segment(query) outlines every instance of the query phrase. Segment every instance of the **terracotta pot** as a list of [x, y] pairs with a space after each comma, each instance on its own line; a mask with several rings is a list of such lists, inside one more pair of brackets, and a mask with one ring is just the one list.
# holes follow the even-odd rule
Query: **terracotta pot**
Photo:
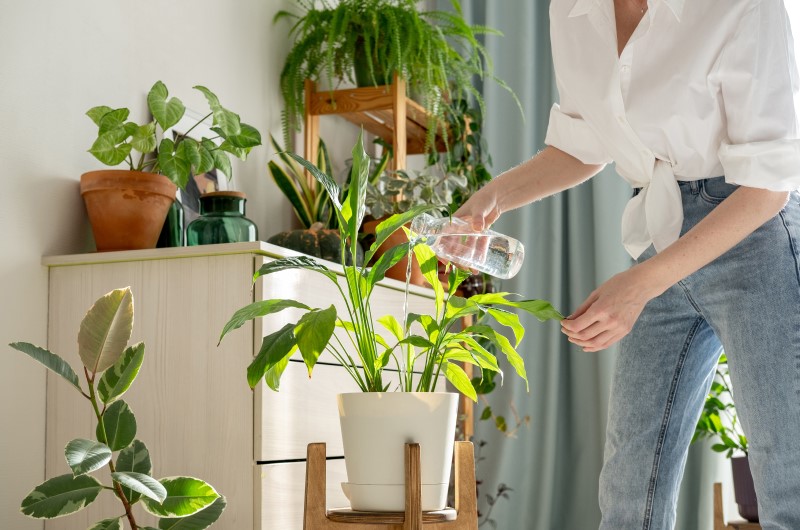
[[145, 249], [155, 248], [168, 211], [176, 196], [177, 186], [161, 175], [127, 170], [100, 170], [86, 173], [81, 176], [80, 184], [81, 194], [85, 202], [98, 251], [107, 251]]
[[[401, 229], [394, 233], [380, 246], [375, 254], [375, 260], [395, 246], [408, 242], [408, 239], [404, 231]], [[408, 258], [404, 257], [386, 272], [386, 277], [400, 281], [405, 283], [408, 265]], [[411, 274], [409, 283], [415, 285], [426, 287], [429, 286], [422, 273], [416, 258], [412, 255], [412, 260]], [[377, 225], [384, 219], [367, 221], [362, 225], [362, 231], [366, 234], [375, 234]]]

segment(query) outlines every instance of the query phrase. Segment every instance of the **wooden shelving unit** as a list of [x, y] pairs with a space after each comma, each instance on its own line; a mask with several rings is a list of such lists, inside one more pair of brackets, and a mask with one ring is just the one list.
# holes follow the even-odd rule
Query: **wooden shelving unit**
[[[315, 161], [319, 137], [319, 117], [325, 115], [338, 115], [382, 139], [393, 146], [394, 152], [392, 169], [407, 169], [407, 155], [425, 153], [429, 116], [423, 107], [418, 103], [406, 96], [406, 84], [404, 80], [396, 76], [391, 85], [337, 90], [328, 90], [318, 91], [315, 83], [308, 79], [305, 83], [305, 159]], [[437, 135], [436, 146], [439, 151], [444, 150], [444, 143], [441, 137]]]

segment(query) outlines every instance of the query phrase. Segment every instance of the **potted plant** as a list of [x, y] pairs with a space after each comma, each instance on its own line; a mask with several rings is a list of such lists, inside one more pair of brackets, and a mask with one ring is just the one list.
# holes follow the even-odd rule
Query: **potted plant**
[[[477, 341], [485, 338], [503, 352], [518, 375], [526, 379], [524, 363], [516, 348], [525, 333], [516, 314], [508, 310], [515, 307], [533, 314], [542, 320], [563, 318], [546, 300], [513, 300], [511, 293], [498, 293], [462, 298], [454, 293], [468, 273], [454, 268], [449, 269], [449, 288], [446, 293], [438, 277], [438, 260], [428, 246], [407, 241], [383, 254], [370, 268], [347, 264], [344, 254], [354, 255], [359, 226], [363, 220], [369, 162], [360, 137], [353, 153], [353, 169], [348, 194], [340, 204], [338, 186], [323, 172], [297, 155], [289, 154], [322, 183], [331, 198], [344, 246], [340, 260], [344, 278], [312, 258], [296, 257], [281, 259], [263, 265], [254, 278], [264, 278], [287, 269], [304, 269], [324, 276], [337, 286], [347, 311], [340, 315], [334, 306], [318, 309], [293, 300], [268, 300], [251, 304], [237, 311], [223, 329], [220, 338], [252, 319], [273, 314], [289, 307], [302, 310], [302, 317], [263, 339], [262, 347], [247, 371], [247, 380], [252, 389], [263, 379], [275, 391], [291, 356], [297, 352], [311, 373], [322, 353], [327, 353], [349, 373], [363, 393], [339, 395], [339, 402], [351, 506], [357, 510], [403, 511], [403, 445], [409, 438], [423, 443], [423, 510], [444, 508], [452, 455], [458, 394], [433, 392], [443, 376], [459, 391], [475, 400], [476, 392], [460, 363], [470, 363], [484, 369], [500, 372], [496, 357]], [[392, 316], [374, 318], [369, 301], [375, 285], [384, 278], [387, 269], [408, 253], [414, 251], [435, 294], [434, 314], [408, 314], [402, 323]], [[366, 263], [389, 236], [419, 214], [436, 207], [422, 204], [401, 214], [392, 215], [377, 227], [375, 241], [366, 253]], [[462, 316], [485, 314], [513, 331], [514, 342], [483, 323], [457, 330]], [[393, 337], [392, 344], [374, 331], [377, 322]], [[338, 326], [346, 337], [341, 338], [333, 333]], [[397, 369], [390, 378], [386, 366]]]
[[299, 130], [304, 110], [304, 83], [308, 78], [333, 87], [343, 80], [362, 86], [377, 86], [389, 84], [394, 74], [406, 79], [410, 92], [421, 94], [430, 117], [428, 144], [432, 146], [435, 133], [444, 116], [445, 102], [469, 95], [482, 102], [480, 93], [472, 84], [473, 76], [496, 78], [491, 75], [491, 60], [477, 38], [478, 34], [500, 34], [484, 26], [469, 25], [464, 21], [458, 0], [451, 0], [453, 11], [420, 11], [415, 0], [352, 0], [330, 1], [296, 0], [301, 13], [279, 11], [274, 20], [288, 19], [293, 23], [289, 34], [295, 40], [281, 72], [280, 85], [286, 108], [282, 117], [286, 144], [290, 131]]
[[[267, 242], [330, 261], [338, 261], [341, 255], [341, 239], [337, 224], [337, 218], [333, 213], [333, 204], [322, 183], [314, 179], [313, 183], [309, 183], [306, 173], [301, 166], [288, 156], [272, 136], [271, 143], [283, 162], [282, 166], [273, 161], [268, 162], [268, 166], [272, 179], [288, 199], [297, 218], [301, 225], [300, 229], [282, 232], [268, 238]], [[332, 166], [325, 143], [320, 139], [318, 150], [317, 167], [333, 181]], [[371, 180], [382, 173], [388, 163], [389, 154], [385, 152], [372, 171]], [[363, 250], [360, 245], [356, 249], [356, 258], [359, 265], [363, 262]]]
[[[90, 528], [96, 530], [123, 530], [123, 520], [127, 520], [130, 530], [155, 530], [137, 523], [134, 507], [137, 503], [154, 516], [159, 518], [158, 529], [193, 528], [199, 530], [211, 526], [221, 515], [226, 505], [224, 497], [219, 495], [211, 485], [194, 477], [166, 477], [158, 480], [152, 477], [150, 454], [145, 444], [136, 438], [136, 422], [134, 414], [122, 397], [136, 378], [144, 359], [145, 346], [142, 342], [128, 347], [133, 325], [133, 297], [129, 287], [115, 290], [98, 299], [81, 322], [78, 338], [78, 353], [82, 362], [86, 381], [82, 384], [73, 368], [57, 354], [29, 343], [11, 343], [11, 347], [25, 353], [64, 379], [89, 402], [97, 422], [96, 440], [75, 438], [66, 445], [65, 458], [72, 472], [49, 479], [32, 490], [22, 502], [20, 511], [30, 517], [44, 519], [60, 517], [79, 511], [94, 501], [103, 490], [110, 490], [120, 500], [122, 515], [100, 521]], [[104, 484], [90, 474], [107, 466], [111, 475], [111, 484]]]
[[142, 124], [129, 121], [130, 109], [95, 106], [86, 113], [98, 127], [98, 136], [88, 151], [102, 163], [113, 167], [126, 162], [130, 170], [112, 169], [88, 172], [81, 176], [81, 193], [85, 201], [98, 251], [154, 248], [169, 208], [174, 201], [177, 187], [184, 188], [191, 175], [203, 173], [216, 169], [230, 178], [232, 170], [229, 154], [244, 160], [252, 148], [261, 144], [260, 134], [255, 128], [242, 122], [237, 114], [223, 107], [214, 93], [202, 86], [193, 87], [205, 95], [211, 111], [198, 124], [211, 116], [213, 120], [212, 130], [219, 136], [197, 140], [184, 134], [176, 138], [163, 137], [159, 143], [157, 135], [174, 126], [184, 116], [185, 108], [179, 98], [170, 98], [166, 86], [158, 80], [147, 95], [147, 104], [153, 119]]
[[750, 522], [758, 522], [758, 513], [757, 500], [748, 458], [748, 442], [737, 416], [733, 396], [727, 358], [724, 353], [719, 359], [714, 380], [706, 400], [692, 440], [710, 439], [716, 442], [712, 446], [712, 450], [724, 454], [731, 461], [735, 496], [740, 515]]

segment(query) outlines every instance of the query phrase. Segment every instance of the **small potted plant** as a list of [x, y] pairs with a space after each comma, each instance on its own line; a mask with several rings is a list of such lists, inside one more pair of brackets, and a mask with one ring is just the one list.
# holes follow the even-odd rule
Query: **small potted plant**
[[[136, 419], [128, 404], [121, 398], [134, 382], [144, 360], [145, 346], [142, 342], [128, 347], [133, 325], [133, 297], [129, 287], [115, 290], [98, 299], [81, 322], [77, 343], [86, 381], [81, 383], [75, 371], [63, 358], [45, 349], [29, 343], [11, 343], [11, 347], [28, 355], [61, 377], [87, 400], [97, 421], [96, 440], [78, 438], [69, 442], [65, 449], [65, 458], [72, 472], [51, 478], [34, 488], [21, 504], [20, 512], [32, 518], [50, 519], [71, 514], [88, 506], [105, 490], [111, 491], [120, 500], [120, 515], [97, 522], [91, 529], [122, 530], [124, 519], [131, 530], [152, 528], [137, 521], [136, 504], [140, 505], [150, 514], [160, 519], [158, 528], [207, 528], [217, 521], [226, 506], [225, 498], [219, 495], [210, 484], [194, 477], [168, 477], [157, 480], [152, 475], [150, 454], [145, 444], [136, 438]], [[104, 484], [90, 474], [107, 466], [110, 472], [110, 483]]]
[[719, 359], [714, 380], [706, 400], [692, 440], [710, 439], [715, 442], [711, 447], [715, 452], [722, 453], [731, 461], [735, 497], [740, 515], [750, 522], [758, 522], [758, 511], [756, 495], [748, 458], [748, 442], [737, 416], [733, 396], [727, 358], [724, 353]]
[[[353, 169], [347, 197], [340, 203], [338, 186], [323, 172], [297, 155], [289, 154], [322, 183], [331, 196], [343, 243], [340, 261], [343, 277], [311, 257], [293, 257], [276, 260], [261, 267], [254, 278], [267, 278], [286, 269], [303, 269], [325, 276], [338, 287], [347, 313], [341, 315], [332, 304], [329, 308], [313, 308], [295, 300], [266, 300], [249, 305], [237, 311], [223, 329], [220, 338], [252, 319], [273, 314], [288, 308], [301, 309], [303, 316], [263, 339], [262, 348], [247, 370], [247, 380], [252, 389], [263, 379], [275, 391], [290, 357], [297, 352], [311, 373], [321, 355], [326, 352], [347, 371], [363, 392], [338, 396], [351, 504], [355, 510], [403, 511], [403, 444], [410, 438], [422, 443], [423, 510], [444, 509], [452, 457], [458, 394], [434, 392], [441, 378], [446, 378], [457, 390], [475, 400], [478, 395], [460, 363], [468, 363], [500, 373], [496, 357], [478, 342], [482, 338], [497, 346], [520, 377], [527, 379], [523, 360], [516, 349], [525, 332], [512, 308], [528, 312], [543, 320], [563, 318], [546, 300], [514, 300], [510, 293], [497, 293], [464, 298], [456, 295], [457, 286], [469, 273], [450, 267], [447, 292], [438, 278], [438, 260], [429, 247], [407, 241], [383, 254], [370, 268], [348, 264], [344, 254], [354, 255], [358, 231], [364, 216], [369, 163], [360, 137], [353, 154]], [[422, 272], [434, 290], [434, 314], [407, 314], [402, 322], [392, 316], [373, 317], [369, 300], [376, 284], [383, 279], [387, 270], [411, 251], [418, 257]], [[431, 205], [419, 205], [401, 214], [395, 214], [377, 226], [376, 239], [364, 256], [367, 263], [387, 238], [417, 215], [436, 208]], [[458, 330], [462, 316], [486, 315], [513, 331], [513, 342], [483, 322]], [[374, 331], [377, 323], [386, 330], [391, 342]], [[385, 371], [389, 365], [397, 372]], [[337, 326], [343, 333], [334, 335]]]
[[301, 12], [279, 11], [274, 20], [289, 19], [292, 24], [290, 34], [294, 43], [285, 61], [280, 80], [281, 91], [285, 102], [283, 129], [286, 143], [290, 131], [299, 130], [304, 110], [304, 83], [308, 78], [333, 88], [343, 80], [361, 86], [377, 86], [389, 84], [395, 73], [407, 81], [410, 92], [419, 94], [430, 117], [428, 145], [432, 145], [436, 130], [443, 119], [447, 101], [459, 99], [467, 94], [482, 102], [480, 93], [472, 84], [473, 76], [496, 78], [491, 73], [491, 60], [477, 37], [482, 33], [499, 34], [484, 26], [472, 26], [464, 21], [458, 0], [451, 0], [453, 11], [421, 11], [415, 0], [348, 0], [315, 2], [311, 0], [295, 0]]
[[[322, 183], [314, 178], [313, 184], [308, 182], [307, 174], [300, 165], [287, 155], [275, 139], [271, 136], [271, 142], [282, 162], [282, 166], [272, 160], [267, 164], [273, 180], [289, 201], [301, 227], [300, 229], [284, 231], [269, 237], [267, 242], [330, 261], [338, 261], [341, 255], [341, 239], [332, 202]], [[332, 166], [325, 143], [320, 139], [316, 166], [333, 181]], [[389, 155], [387, 151], [372, 170], [370, 181], [383, 172], [388, 163]], [[363, 249], [358, 245], [356, 257], [359, 266], [363, 261]]]
[[98, 136], [88, 151], [102, 163], [112, 167], [127, 163], [129, 170], [111, 169], [89, 172], [81, 175], [81, 192], [87, 208], [98, 251], [139, 249], [155, 247], [169, 208], [174, 201], [177, 188], [184, 188], [191, 175], [204, 173], [216, 169], [230, 178], [232, 170], [229, 154], [245, 160], [252, 147], [262, 144], [260, 133], [253, 127], [242, 122], [237, 114], [223, 107], [214, 93], [202, 86], [196, 86], [209, 103], [210, 111], [199, 123], [210, 117], [213, 121], [212, 129], [217, 137], [198, 140], [183, 134], [176, 138], [158, 137], [179, 122], [186, 109], [178, 98], [170, 98], [166, 86], [158, 80], [147, 95], [147, 104], [153, 119], [142, 124], [129, 121], [130, 112], [128, 108], [94, 107], [86, 113], [98, 127]]

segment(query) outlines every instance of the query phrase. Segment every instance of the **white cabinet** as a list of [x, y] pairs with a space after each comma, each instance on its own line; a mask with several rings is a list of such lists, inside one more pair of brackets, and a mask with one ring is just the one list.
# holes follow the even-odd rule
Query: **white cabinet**
[[[329, 501], [332, 506], [345, 504], [339, 485], [345, 478], [335, 394], [358, 390], [342, 368], [323, 353], [310, 381], [303, 363], [293, 361], [284, 373], [279, 394], [271, 391], [262, 383], [252, 392], [246, 382], [246, 369], [264, 336], [281, 327], [294, 316], [290, 310], [248, 324], [229, 334], [218, 348], [219, 333], [234, 311], [252, 301], [273, 298], [292, 298], [316, 307], [341, 306], [339, 291], [326, 278], [309, 271], [284, 271], [260, 279], [253, 290], [250, 278], [262, 263], [297, 253], [259, 242], [147, 251], [134, 251], [45, 258], [50, 280], [48, 347], [79, 367], [76, 340], [80, 321], [94, 300], [112, 289], [131, 285], [134, 297], [135, 317], [132, 342], [146, 342], [144, 366], [125, 398], [136, 416], [139, 438], [149, 447], [156, 477], [187, 474], [205, 479], [227, 497], [228, 507], [215, 528], [222, 530], [301, 530], [306, 447], [309, 442], [327, 442], [329, 458]], [[50, 477], [69, 472], [63, 453], [66, 442], [79, 437], [94, 437], [95, 420], [87, 401], [57, 376], [48, 374], [47, 395], [46, 476]], [[106, 492], [103, 500], [76, 514], [46, 522], [46, 529], [84, 530], [97, 520], [121, 514], [119, 502]], [[390, 314], [403, 318], [403, 284], [389, 279], [377, 287], [372, 299], [375, 317]], [[412, 287], [408, 302], [410, 312], [432, 312], [433, 303], [428, 290]], [[142, 524], [154, 523], [141, 509], [137, 511]]]

